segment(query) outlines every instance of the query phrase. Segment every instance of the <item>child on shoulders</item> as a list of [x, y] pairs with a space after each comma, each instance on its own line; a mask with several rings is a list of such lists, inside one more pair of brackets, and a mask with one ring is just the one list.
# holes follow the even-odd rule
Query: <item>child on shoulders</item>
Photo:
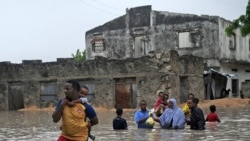
[[[79, 94], [79, 99], [75, 100], [72, 101], [67, 103], [69, 106], [74, 106], [78, 103], [80, 103], [85, 104], [85, 103], [89, 104], [88, 101], [87, 97], [88, 91], [89, 91], [87, 86], [82, 86]], [[95, 136], [90, 133], [91, 129], [91, 125], [89, 121], [88, 125], [89, 133], [89, 137], [93, 140], [95, 140]]]

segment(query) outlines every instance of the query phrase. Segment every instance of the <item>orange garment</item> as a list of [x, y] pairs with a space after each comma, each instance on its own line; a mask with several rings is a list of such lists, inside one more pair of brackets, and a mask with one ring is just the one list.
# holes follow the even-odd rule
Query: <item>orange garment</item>
[[86, 117], [85, 108], [81, 103], [77, 103], [75, 106], [71, 107], [70, 107], [67, 105], [64, 107], [62, 119], [62, 131], [61, 135], [68, 139], [76, 141], [86, 141], [88, 137], [88, 123], [84, 120]]

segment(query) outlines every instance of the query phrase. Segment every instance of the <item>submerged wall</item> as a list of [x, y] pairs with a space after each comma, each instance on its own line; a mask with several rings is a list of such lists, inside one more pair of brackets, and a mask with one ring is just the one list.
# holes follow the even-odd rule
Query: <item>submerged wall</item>
[[[43, 63], [39, 60], [25, 61], [21, 64], [14, 64], [7, 62], [0, 62], [0, 110], [16, 110], [31, 106], [46, 107], [50, 105], [54, 105], [59, 98], [64, 96], [63, 89], [65, 82], [70, 79], [76, 79], [80, 81], [80, 83], [89, 86], [90, 90], [90, 97], [91, 103], [95, 106], [105, 106], [110, 108], [125, 102], [124, 107], [131, 108], [137, 107], [140, 100], [145, 99], [151, 108], [156, 98], [156, 93], [159, 89], [169, 93], [171, 98], [172, 97], [176, 98], [178, 102], [182, 102], [186, 100], [186, 93], [191, 92], [195, 93], [201, 100], [204, 99], [203, 79], [202, 75], [204, 70], [203, 65], [203, 59], [201, 58], [188, 55], [186, 56], [179, 56], [175, 50], [158, 54], [150, 54], [146, 56], [138, 58], [121, 60], [102, 58], [104, 57], [96, 57], [95, 60], [91, 60], [79, 63], [75, 62], [71, 59], [58, 59], [57, 62], [51, 62]], [[118, 90], [124, 90], [129, 99], [125, 100], [119, 102], [119, 96], [125, 96]]]

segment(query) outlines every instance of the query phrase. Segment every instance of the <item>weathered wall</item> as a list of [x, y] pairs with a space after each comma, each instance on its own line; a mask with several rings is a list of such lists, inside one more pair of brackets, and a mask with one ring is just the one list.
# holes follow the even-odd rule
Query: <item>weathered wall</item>
[[[220, 19], [219, 21], [220, 31], [219, 29], [220, 39], [220, 58], [226, 60], [233, 60], [241, 62], [246, 62], [250, 63], [250, 49], [249, 51], [250, 45], [249, 43], [250, 39], [250, 35], [245, 36], [247, 37], [242, 37], [241, 34], [240, 29], [238, 29], [234, 30], [235, 35], [233, 35], [230, 37], [227, 36], [225, 30], [226, 26], [227, 28], [231, 22], [226, 20]], [[230, 42], [232, 43], [230, 46]]]
[[[126, 15], [118, 18], [103, 25], [90, 30], [86, 32], [85, 41], [86, 43], [87, 59], [90, 60], [94, 59], [95, 56], [103, 56], [103, 57], [119, 59], [133, 58], [137, 56], [136, 49], [135, 45], [138, 38], [144, 45], [140, 46], [138, 50], [140, 50], [142, 55], [146, 55], [151, 52], [160, 53], [164, 51], [170, 50], [177, 49], [180, 55], [193, 55], [205, 58], [218, 58], [219, 56], [218, 52], [220, 51], [219, 44], [219, 27], [218, 23], [220, 18], [216, 16], [199, 16], [191, 14], [186, 14], [166, 12], [152, 11], [151, 6], [143, 6], [145, 7], [140, 7], [128, 9]], [[193, 47], [179, 48], [178, 46], [179, 42], [184, 41], [184, 39], [178, 37], [181, 32], [191, 32], [197, 35], [197, 46]], [[95, 53], [93, 50], [92, 40], [95, 38], [96, 33], [100, 34], [103, 39], [105, 43], [105, 49], [103, 52]]]
[[245, 81], [247, 82], [243, 82], [241, 85], [241, 89], [244, 96], [244, 98], [250, 98], [250, 81]]
[[[153, 53], [161, 53], [170, 50], [177, 50], [180, 56], [187, 55], [192, 55], [202, 57], [206, 66], [206, 70], [211, 68], [224, 73], [231, 73], [235, 74], [233, 82], [237, 81], [236, 86], [232, 85], [230, 79], [227, 84], [227, 89], [233, 89], [237, 88], [235, 96], [240, 94], [241, 82], [248, 81], [250, 76], [249, 73], [249, 67], [242, 67], [243, 63], [249, 66], [250, 60], [250, 43], [249, 45], [250, 36], [242, 37], [239, 29], [235, 30], [233, 35], [230, 37], [226, 36], [225, 28], [232, 22], [221, 17], [217, 16], [202, 15], [200, 16], [192, 14], [176, 13], [164, 11], [154, 11], [151, 6], [143, 6], [129, 9], [126, 10], [126, 14], [113, 20], [108, 22], [103, 25], [90, 30], [86, 34], [85, 39], [86, 37], [85, 43], [87, 60], [94, 60], [96, 56], [102, 56], [111, 59], [117, 59], [136, 58]], [[95, 51], [95, 40], [101, 40], [104, 47], [100, 52]], [[188, 79], [181, 77], [181, 85], [183, 85], [182, 91], [189, 88], [184, 85]], [[247, 68], [244, 70], [241, 68]], [[233, 72], [232, 70], [238, 70]]]
[[[0, 62], [0, 110], [9, 110], [9, 94], [8, 89], [10, 84], [15, 83], [21, 83], [22, 87], [21, 91], [23, 95], [24, 107], [28, 107], [34, 105], [40, 107], [55, 103], [57, 99], [64, 96], [63, 91], [63, 87], [65, 82], [70, 79], [86, 80], [91, 82], [95, 87], [94, 92], [94, 97], [92, 103], [96, 106], [102, 106], [113, 107], [115, 102], [114, 81], [117, 78], [125, 78], [132, 77], [136, 79], [136, 84], [137, 88], [136, 95], [137, 104], [142, 99], [147, 99], [149, 107], [153, 106], [156, 96], [156, 91], [160, 89], [171, 94], [169, 96], [177, 98], [178, 103], [180, 100], [180, 77], [187, 77], [188, 88], [185, 92], [193, 92], [202, 100], [204, 96], [203, 83], [203, 79], [202, 74], [204, 69], [203, 66], [203, 59], [201, 58], [188, 55], [180, 57], [176, 51], [171, 51], [169, 52], [165, 52], [158, 54], [152, 54], [140, 58], [120, 60], [112, 59], [110, 60], [102, 57], [98, 57], [94, 60], [87, 61], [80, 63], [75, 62], [71, 59], [60, 59], [56, 62], [43, 63], [39, 60], [33, 61], [25, 61], [21, 64], [13, 64], [6, 62]], [[57, 89], [57, 98], [49, 100], [47, 103], [41, 100], [40, 96], [41, 94], [41, 82], [48, 82], [51, 81], [55, 81]]]

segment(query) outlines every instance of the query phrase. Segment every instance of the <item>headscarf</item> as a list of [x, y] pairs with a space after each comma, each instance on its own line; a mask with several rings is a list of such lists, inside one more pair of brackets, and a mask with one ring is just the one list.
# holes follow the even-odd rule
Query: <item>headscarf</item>
[[168, 101], [171, 101], [173, 103], [173, 107], [171, 108], [168, 107], [159, 118], [161, 126], [163, 127], [161, 128], [170, 128], [171, 120], [174, 120], [172, 121], [172, 125], [171, 129], [172, 128], [178, 127], [178, 129], [183, 129], [185, 124], [185, 116], [181, 109], [177, 106], [176, 100], [173, 98]]

